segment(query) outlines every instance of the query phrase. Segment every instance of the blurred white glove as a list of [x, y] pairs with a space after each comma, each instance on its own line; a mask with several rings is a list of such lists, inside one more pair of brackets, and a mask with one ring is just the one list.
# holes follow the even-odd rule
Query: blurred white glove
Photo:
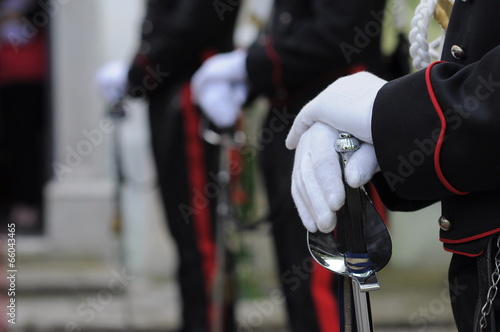
[[[339, 137], [339, 133], [336, 129], [317, 121], [302, 134], [297, 146], [292, 176], [292, 194], [300, 216], [305, 227], [312, 232], [319, 230], [326, 233], [334, 230], [337, 221], [336, 213], [345, 203], [345, 191], [339, 159], [339, 153], [334, 150], [334, 143]], [[345, 169], [346, 182], [352, 187], [356, 188], [368, 182], [378, 169], [378, 165], [373, 145], [366, 143], [362, 143], [360, 148], [350, 156]]]
[[377, 94], [380, 89], [387, 81], [367, 72], [361, 72], [338, 79], [302, 108], [295, 120], [286, 141], [286, 145], [290, 150], [296, 147], [301, 136], [310, 126], [316, 122], [322, 122], [340, 131], [347, 132], [351, 134], [360, 140], [372, 144], [371, 121], [373, 104]]
[[127, 64], [119, 60], [115, 60], [106, 64], [97, 70], [95, 77], [95, 83], [102, 98], [109, 104], [113, 104], [117, 102], [122, 98], [123, 98], [126, 92], [128, 81], [127, 77], [128, 73], [128, 68]]
[[23, 25], [21, 21], [11, 20], [12, 21], [7, 21], [0, 24], [0, 44], [4, 43], [5, 44], [9, 43], [15, 46], [23, 43], [19, 43], [27, 38], [23, 34]]
[[236, 121], [240, 112], [241, 108], [247, 97], [247, 86], [246, 82], [247, 76], [245, 63], [247, 54], [244, 50], [239, 49], [231, 52], [215, 55], [206, 61], [202, 66], [194, 75], [191, 82], [193, 101], [200, 106], [205, 115], [217, 126], [222, 128], [232, 126]]

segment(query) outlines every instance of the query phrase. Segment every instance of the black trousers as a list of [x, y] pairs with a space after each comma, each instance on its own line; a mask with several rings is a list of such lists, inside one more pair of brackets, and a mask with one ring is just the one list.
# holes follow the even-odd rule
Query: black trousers
[[[479, 326], [482, 315], [481, 310], [487, 300], [488, 291], [492, 284], [492, 275], [495, 270], [495, 257], [500, 249], [497, 246], [497, 241], [498, 235], [490, 237], [487, 248], [479, 257], [470, 257], [454, 254], [451, 261], [449, 271], [450, 298], [455, 321], [459, 332], [480, 332]], [[487, 327], [482, 331], [487, 332], [496, 332], [500, 325], [500, 292], [496, 297], [491, 306], [491, 311], [486, 317]]]
[[[198, 134], [198, 119], [195, 111], [183, 104], [183, 90], [178, 87], [156, 93], [150, 100], [150, 117], [151, 141], [159, 184], [168, 227], [176, 244], [179, 260], [177, 279], [179, 283], [182, 303], [182, 331], [191, 332], [209, 332], [211, 312], [210, 293], [210, 284], [214, 276], [214, 210], [215, 198], [204, 193], [207, 175], [216, 171], [218, 149], [201, 140]], [[232, 329], [233, 321], [228, 321], [227, 325]]]
[[[217, 198], [217, 190], [213, 188], [215, 170], [218, 166], [219, 149], [202, 141], [198, 135], [199, 119], [191, 105], [186, 90], [173, 90], [156, 95], [150, 101], [150, 122], [153, 152], [169, 228], [175, 241], [179, 255], [178, 279], [182, 295], [184, 331], [208, 331], [213, 305], [210, 301], [211, 284], [214, 276], [215, 260], [214, 256], [214, 204]], [[265, 177], [271, 211], [272, 234], [274, 241], [275, 254], [277, 258], [281, 288], [273, 293], [274, 298], [263, 299], [260, 312], [251, 312], [248, 317], [240, 317], [236, 323], [231, 305], [225, 308], [228, 318], [225, 324], [225, 332], [258, 330], [259, 320], [257, 314], [264, 316], [272, 312], [269, 306], [278, 301], [277, 294], [286, 300], [290, 329], [294, 332], [329, 332], [338, 331], [337, 309], [335, 280], [332, 274], [313, 261], [306, 246], [306, 232], [299, 218], [290, 193], [290, 181], [294, 153], [285, 148], [284, 140], [294, 118], [283, 109], [270, 112], [262, 131], [263, 144], [260, 153], [262, 171]]]
[[291, 179], [294, 157], [294, 152], [287, 149], [284, 143], [294, 117], [296, 109], [290, 103], [288, 107], [282, 108], [276, 107], [271, 109], [263, 125], [260, 133], [262, 149], [260, 162], [265, 181], [269, 202], [271, 223], [275, 250], [279, 265], [279, 274], [283, 291], [285, 295], [290, 328], [292, 332], [315, 331], [338, 331], [338, 305], [336, 297], [337, 290], [336, 279], [333, 274], [317, 264], [310, 255], [306, 240], [306, 231], [301, 221], [291, 195]]

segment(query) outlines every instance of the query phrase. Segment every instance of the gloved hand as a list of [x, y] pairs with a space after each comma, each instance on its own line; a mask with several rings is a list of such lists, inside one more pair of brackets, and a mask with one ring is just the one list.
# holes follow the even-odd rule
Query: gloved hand
[[128, 81], [127, 77], [128, 73], [128, 67], [123, 61], [115, 60], [104, 65], [98, 70], [95, 76], [95, 82], [101, 96], [109, 104], [113, 104], [119, 101], [126, 93]]
[[246, 81], [247, 77], [245, 61], [247, 54], [244, 50], [239, 49], [231, 52], [216, 55], [207, 60], [202, 66], [194, 75], [191, 82], [193, 101], [199, 105], [206, 116], [217, 126], [221, 128], [230, 127], [236, 122], [242, 106], [246, 99], [248, 94]]
[[[334, 143], [339, 137], [339, 131], [321, 122], [316, 122], [303, 133], [297, 145], [292, 176], [292, 194], [300, 216], [305, 227], [312, 232], [319, 230], [326, 233], [333, 231], [336, 225], [336, 213], [345, 203], [345, 191], [338, 153], [334, 148]], [[359, 149], [351, 155], [345, 168], [346, 181], [350, 186], [355, 188], [367, 183], [378, 169], [378, 165], [373, 145], [366, 143], [362, 143]]]
[[356, 188], [367, 183], [379, 169], [372, 143], [371, 126], [371, 119], [373, 104], [377, 93], [386, 81], [366, 72], [362, 72], [339, 79], [328, 87], [304, 107], [296, 118], [286, 141], [286, 145], [290, 149], [297, 148], [292, 177], [292, 194], [302, 220], [306, 228], [312, 232], [319, 230], [323, 232], [331, 232], [336, 226], [336, 212], [343, 206], [345, 199], [345, 191], [339, 161], [339, 156], [334, 147], [335, 140], [339, 138], [339, 131], [348, 132], [364, 142], [358, 151], [352, 154], [345, 168], [345, 177], [347, 182], [351, 187]]
[[360, 140], [369, 143], [373, 143], [371, 131], [371, 118], [373, 105], [376, 95], [380, 89], [387, 81], [367, 72], [361, 72], [338, 79], [319, 94], [315, 98], [305, 105], [296, 118], [286, 140], [286, 145], [290, 150], [296, 147], [301, 136], [314, 122], [322, 122], [340, 131], [347, 132], [351, 134]]

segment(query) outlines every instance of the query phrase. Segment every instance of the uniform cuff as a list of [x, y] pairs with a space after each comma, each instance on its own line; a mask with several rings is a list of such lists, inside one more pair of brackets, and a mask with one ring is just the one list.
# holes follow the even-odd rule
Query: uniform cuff
[[439, 198], [450, 194], [449, 190], [444, 186], [437, 173], [434, 161], [436, 148], [442, 129], [442, 123], [429, 94], [426, 78], [426, 71], [423, 70], [389, 82], [381, 88], [375, 100], [372, 118], [372, 134], [377, 157], [382, 173], [390, 188], [402, 198], [417, 200], [430, 200]]

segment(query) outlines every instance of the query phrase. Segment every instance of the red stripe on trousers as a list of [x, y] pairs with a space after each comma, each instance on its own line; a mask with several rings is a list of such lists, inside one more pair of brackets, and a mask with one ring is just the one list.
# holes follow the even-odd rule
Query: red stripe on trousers
[[191, 94], [190, 85], [183, 86], [181, 99], [184, 124], [185, 145], [186, 149], [187, 167], [188, 182], [190, 187], [190, 195], [191, 206], [194, 210], [192, 222], [194, 226], [196, 239], [202, 261], [202, 268], [204, 276], [205, 288], [207, 291], [208, 304], [207, 316], [210, 327], [212, 320], [213, 304], [211, 300], [211, 294], [213, 286], [216, 268], [216, 250], [213, 236], [211, 216], [208, 203], [200, 206], [196, 206], [195, 193], [204, 193], [205, 186], [207, 182], [207, 171], [205, 161], [205, 153], [203, 143], [199, 135], [199, 124], [200, 116], [191, 101]]
[[329, 271], [322, 267], [314, 260], [314, 268], [311, 277], [311, 293], [316, 313], [317, 311], [318, 324], [321, 332], [340, 332], [338, 304], [333, 292], [333, 281], [334, 275]]

